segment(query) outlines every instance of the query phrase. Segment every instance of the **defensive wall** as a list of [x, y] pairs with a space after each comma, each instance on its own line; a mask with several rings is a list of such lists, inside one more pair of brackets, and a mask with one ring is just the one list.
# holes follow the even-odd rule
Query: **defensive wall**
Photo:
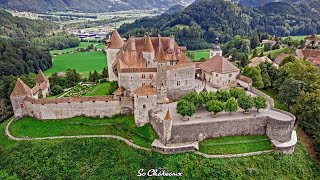
[[128, 102], [133, 98], [127, 99], [123, 98], [114, 98], [114, 96], [102, 96], [100, 97], [80, 97], [52, 99], [40, 99], [26, 98], [24, 101], [25, 106], [24, 110], [24, 114], [41, 120], [52, 119], [61, 119], [70, 118], [78, 116], [97, 117], [101, 118], [106, 117], [111, 117], [118, 114], [127, 114], [129, 109], [133, 110], [133, 103]]

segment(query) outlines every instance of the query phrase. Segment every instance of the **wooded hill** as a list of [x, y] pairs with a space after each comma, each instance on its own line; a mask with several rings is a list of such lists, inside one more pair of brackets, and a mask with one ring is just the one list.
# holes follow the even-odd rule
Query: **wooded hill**
[[[210, 43], [214, 42], [215, 38], [219, 37], [224, 43], [236, 35], [248, 35], [267, 32], [269, 34], [283, 37], [291, 35], [306, 35], [310, 34], [316, 30], [320, 32], [320, 13], [310, 13], [316, 11], [320, 8], [315, 8], [308, 4], [300, 5], [288, 5], [284, 6], [278, 3], [272, 3], [260, 8], [253, 8], [240, 5], [228, 1], [220, 0], [198, 0], [183, 10], [172, 14], [164, 14], [156, 17], [140, 19], [131, 24], [126, 24], [120, 27], [119, 32], [127, 35], [140, 35], [148, 31], [154, 34], [160, 33], [164, 35], [169, 35], [173, 32], [182, 45], [187, 45], [189, 49], [206, 48], [205, 42]], [[303, 16], [300, 14], [308, 14]]]
[[87, 1], [81, 0], [0, 0], [0, 8], [5, 8], [14, 10], [25, 11], [45, 12], [48, 11], [70, 11], [93, 12], [102, 12], [119, 11], [139, 9], [169, 8], [174, 5], [179, 4], [186, 5], [194, 1], [192, 0], [160, 0], [162, 1], [156, 0], [116, 0], [118, 1], [112, 0], [85, 0]]

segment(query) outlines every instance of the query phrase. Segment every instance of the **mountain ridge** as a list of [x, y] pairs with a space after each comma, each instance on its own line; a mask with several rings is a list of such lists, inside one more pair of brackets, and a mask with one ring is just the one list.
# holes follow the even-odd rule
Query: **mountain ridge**
[[89, 0], [85, 1], [79, 0], [0, 0], [0, 8], [4, 8], [6, 9], [22, 11], [41, 12], [52, 11], [50, 12], [57, 11], [68, 11], [91, 12], [109, 12], [114, 11], [135, 10], [142, 10], [158, 8], [159, 9], [164, 8], [168, 9], [172, 6], [179, 4], [183, 5], [187, 5], [194, 0]]

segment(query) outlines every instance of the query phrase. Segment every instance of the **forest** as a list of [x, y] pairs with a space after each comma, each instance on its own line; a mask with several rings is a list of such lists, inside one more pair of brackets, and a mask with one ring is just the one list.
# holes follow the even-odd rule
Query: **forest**
[[[316, 30], [320, 32], [319, 11], [320, 7], [317, 3], [312, 8], [307, 4], [304, 6], [283, 6], [281, 11], [274, 11], [280, 7], [278, 3], [267, 4], [263, 11], [257, 8], [253, 8], [240, 5], [228, 1], [220, 0], [201, 0], [193, 3], [182, 11], [171, 14], [166, 13], [159, 16], [148, 18], [148, 17], [137, 20], [131, 24], [125, 24], [120, 27], [119, 32], [126, 36], [133, 35], [140, 35], [149, 32], [154, 35], [158, 33], [165, 35], [169, 35], [174, 33], [181, 44], [186, 46], [190, 49], [207, 48], [209, 43], [213, 43], [218, 36], [222, 42], [226, 42], [236, 35], [251, 35], [257, 33], [262, 33], [266, 32], [269, 34], [281, 37], [286, 37], [292, 35], [306, 35], [310, 34]], [[303, 16], [300, 14], [308, 14], [308, 12], [318, 12]], [[287, 13], [289, 12], [300, 12], [298, 13]]]

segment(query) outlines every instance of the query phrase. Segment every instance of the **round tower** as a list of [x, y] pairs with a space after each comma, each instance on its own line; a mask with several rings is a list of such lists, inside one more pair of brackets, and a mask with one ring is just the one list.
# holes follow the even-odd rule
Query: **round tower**
[[109, 81], [117, 81], [118, 79], [113, 70], [112, 66], [115, 61], [117, 57], [118, 52], [120, 51], [124, 44], [124, 42], [117, 30], [114, 30], [109, 40], [106, 41], [106, 47], [107, 61], [109, 77]]

